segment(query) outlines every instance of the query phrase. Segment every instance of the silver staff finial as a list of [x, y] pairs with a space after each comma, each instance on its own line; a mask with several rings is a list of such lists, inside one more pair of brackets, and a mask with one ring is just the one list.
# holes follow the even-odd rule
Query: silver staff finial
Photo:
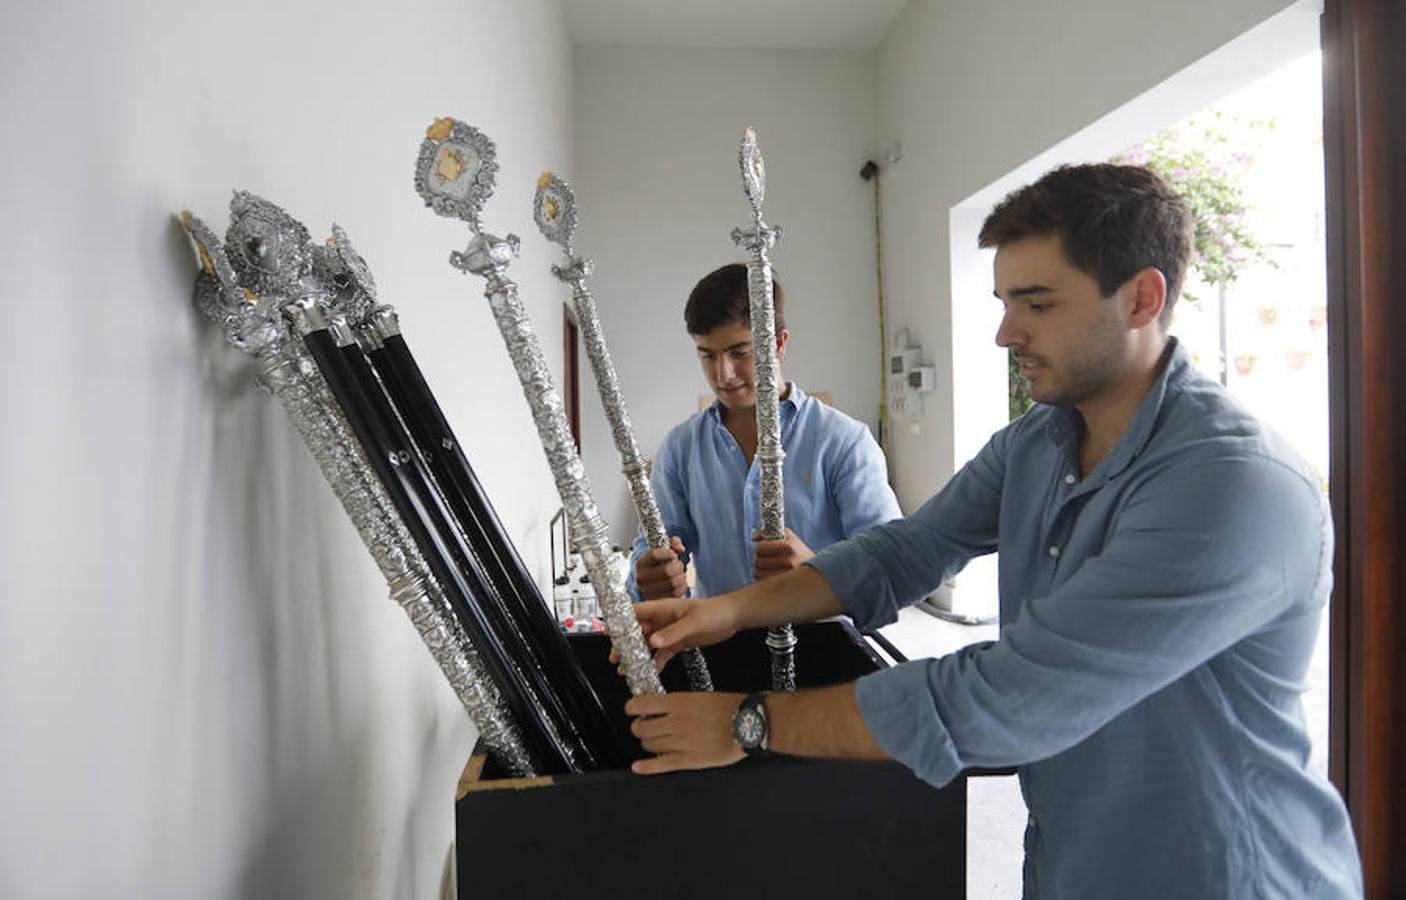
[[546, 239], [561, 246], [568, 257], [573, 256], [574, 233], [578, 223], [578, 214], [574, 192], [571, 185], [550, 172], [543, 172], [538, 180], [534, 203], [534, 220]]
[[324, 245], [313, 247], [313, 268], [316, 278], [329, 289], [332, 295], [328, 305], [334, 313], [341, 315], [353, 326], [361, 325], [373, 312], [378, 303], [374, 280], [363, 258], [358, 254], [344, 230], [334, 223], [331, 236]]
[[237, 348], [256, 354], [268, 354], [276, 352], [288, 334], [275, 306], [246, 285], [218, 237], [202, 220], [187, 211], [182, 213], [181, 220], [194, 245], [200, 267], [194, 289], [194, 298], [197, 308], [223, 331], [228, 341]]
[[239, 312], [242, 306], [249, 302], [232, 266], [221, 242], [213, 230], [200, 219], [187, 210], [181, 213], [180, 220], [192, 242], [202, 275], [213, 279], [213, 290], [209, 295], [225, 313], [232, 314]]
[[298, 292], [298, 284], [312, 273], [311, 239], [308, 230], [280, 207], [254, 194], [244, 191], [235, 191], [230, 204], [230, 224], [227, 230], [225, 244], [241, 284], [260, 295], [289, 295]]
[[435, 120], [428, 128], [421, 146], [415, 174], [415, 188], [428, 206], [441, 215], [466, 221], [477, 231], [483, 206], [493, 192], [497, 173], [496, 150], [493, 142], [476, 128], [448, 116]]
[[759, 147], [758, 138], [755, 128], [749, 126], [745, 128], [739, 151], [739, 159], [744, 191], [756, 217], [760, 219], [760, 210], [764, 200], [766, 181], [765, 162]]

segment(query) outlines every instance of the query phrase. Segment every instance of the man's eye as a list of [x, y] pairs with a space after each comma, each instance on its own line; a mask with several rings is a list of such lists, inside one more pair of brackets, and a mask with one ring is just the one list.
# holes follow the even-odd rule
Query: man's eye
[[1029, 309], [1034, 312], [1042, 312], [1048, 310], [1052, 304], [1042, 303], [1029, 303]]

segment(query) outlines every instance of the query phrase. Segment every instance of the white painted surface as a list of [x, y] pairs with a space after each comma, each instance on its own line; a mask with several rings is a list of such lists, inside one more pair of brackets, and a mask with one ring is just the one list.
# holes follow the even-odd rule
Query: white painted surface
[[672, 0], [563, 0], [573, 42], [586, 44], [736, 48], [874, 50], [909, 0], [867, 0], [859, 4], [850, 0], [768, 0], [764, 4], [742, 0], [716, 0], [707, 4]]
[[[576, 56], [577, 192], [582, 212], [580, 250], [598, 262], [593, 282], [603, 324], [643, 452], [651, 456], [670, 427], [697, 411], [699, 395], [709, 393], [683, 322], [683, 306], [696, 280], [719, 265], [747, 258], [728, 236], [749, 217], [736, 161], [737, 145], [746, 124], [757, 127], [769, 174], [763, 216], [786, 231], [771, 257], [786, 289], [786, 324], [792, 335], [782, 372], [808, 390], [830, 390], [837, 408], [873, 426], [877, 416], [880, 365], [875, 281], [872, 187], [857, 174], [872, 151], [872, 55], [845, 52], [672, 50], [584, 46]], [[583, 454], [593, 486], [617, 541], [632, 539], [636, 522], [593, 381], [582, 361]]]
[[570, 162], [570, 47], [560, 9], [549, 1], [322, 5], [156, 0], [141, 3], [12, 4], [0, 33], [1, 293], [7, 350], [0, 357], [5, 424], [0, 460], [0, 895], [7, 898], [436, 897], [453, 837], [452, 790], [475, 736], [465, 714], [381, 580], [282, 412], [190, 308], [193, 258], [171, 215], [187, 205], [223, 233], [230, 189], [249, 188], [282, 204], [321, 237], [335, 215], [369, 260], [492, 497], [530, 565], [546, 574], [547, 520], [556, 504], [531, 422], [477, 284], [446, 265], [464, 230], [424, 210], [410, 183], [417, 144], [433, 115], [452, 113], [477, 123], [498, 140], [504, 161], [488, 222], [524, 235], [530, 259], [516, 268], [555, 370], [560, 362], [559, 288], [547, 273], [528, 207], [537, 170]]

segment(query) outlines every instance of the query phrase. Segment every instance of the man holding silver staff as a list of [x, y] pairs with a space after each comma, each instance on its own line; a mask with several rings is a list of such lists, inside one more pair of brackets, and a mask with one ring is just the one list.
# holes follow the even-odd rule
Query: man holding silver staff
[[[755, 538], [761, 524], [758, 486], [756, 400], [746, 265], [725, 265], [701, 279], [690, 294], [683, 315], [706, 381], [718, 400], [669, 432], [654, 459], [651, 481], [668, 533], [675, 538], [674, 549], [650, 549], [642, 530], [634, 543], [629, 588], [636, 600], [685, 596], [685, 567], [691, 559], [696, 571], [696, 591], [701, 597], [729, 592], [753, 581], [795, 569], [820, 549], [902, 515], [887, 478], [883, 454], [864, 425], [807, 394], [796, 383], [785, 383], [780, 406], [786, 489], [786, 540], [764, 541]], [[784, 355], [791, 337], [784, 324], [782, 285], [773, 279], [778, 363]]]
[[1026, 835], [1025, 894], [1049, 897], [1361, 897], [1361, 872], [1345, 804], [1330, 783], [1308, 768], [1309, 746], [1300, 696], [1331, 582], [1332, 534], [1326, 502], [1311, 468], [1213, 381], [1198, 373], [1167, 327], [1190, 251], [1192, 220], [1184, 200], [1146, 168], [1102, 164], [1060, 168], [1004, 199], [984, 223], [979, 242], [995, 249], [995, 293], [1006, 309], [995, 341], [1013, 351], [1039, 405], [1004, 429], [915, 514], [829, 548], [795, 571], [704, 602], [676, 598], [637, 604], [636, 614], [658, 654], [714, 643], [740, 629], [849, 613], [866, 626], [882, 624], [975, 556], [1000, 551], [1001, 638], [942, 657], [902, 664], [835, 687], [786, 694], [682, 695], [631, 700], [634, 731], [654, 757], [634, 764], [641, 774], [722, 765], [771, 751], [798, 755], [897, 759], [931, 784], [943, 785], [970, 767], [1017, 767], [1030, 814]]

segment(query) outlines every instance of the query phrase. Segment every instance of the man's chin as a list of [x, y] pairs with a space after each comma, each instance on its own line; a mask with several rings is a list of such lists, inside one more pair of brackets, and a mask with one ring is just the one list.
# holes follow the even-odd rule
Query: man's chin
[[744, 391], [735, 393], [715, 391], [715, 396], [724, 407], [730, 410], [743, 410], [755, 408], [755, 397], [753, 393]]

